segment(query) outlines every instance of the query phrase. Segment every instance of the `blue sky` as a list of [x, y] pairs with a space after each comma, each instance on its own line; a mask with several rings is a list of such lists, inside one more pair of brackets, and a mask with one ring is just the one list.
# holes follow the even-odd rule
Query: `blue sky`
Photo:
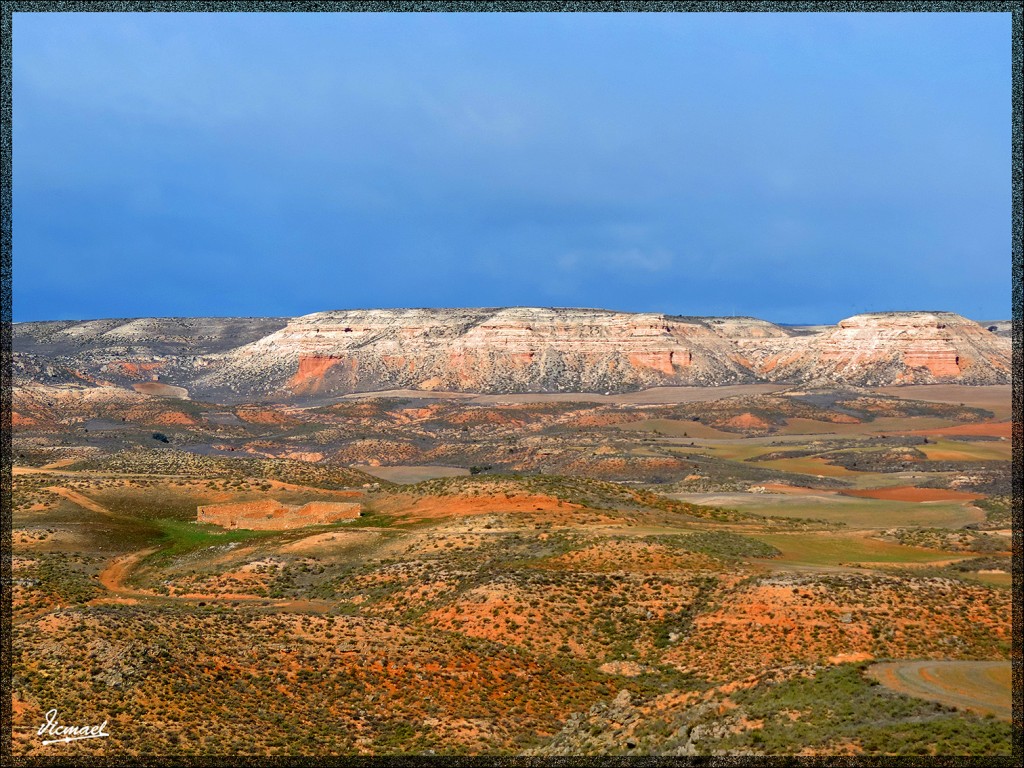
[[572, 306], [699, 315], [752, 315], [779, 322], [832, 322], [862, 311], [942, 309], [985, 320], [1010, 316], [1011, 134], [1010, 14], [25, 14], [14, 14], [13, 320], [152, 316], [292, 316], [326, 309], [445, 306]]

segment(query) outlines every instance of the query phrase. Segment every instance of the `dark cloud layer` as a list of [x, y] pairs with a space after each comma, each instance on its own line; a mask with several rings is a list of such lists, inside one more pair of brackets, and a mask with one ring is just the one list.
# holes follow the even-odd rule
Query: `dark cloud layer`
[[832, 322], [859, 311], [947, 308], [982, 320], [1010, 315], [1010, 14], [132, 14], [16, 14], [14, 24], [14, 320], [156, 315], [293, 315], [333, 308], [416, 306], [592, 306], [689, 314], [749, 314], [783, 322]]

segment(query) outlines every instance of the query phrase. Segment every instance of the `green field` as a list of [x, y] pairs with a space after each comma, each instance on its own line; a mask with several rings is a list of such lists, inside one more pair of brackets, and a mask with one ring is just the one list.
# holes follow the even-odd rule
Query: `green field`
[[929, 444], [918, 447], [931, 459], [942, 461], [1009, 461], [1012, 456], [1012, 446], [1009, 440], [971, 442], [967, 441], [939, 439], [930, 439]]
[[[225, 530], [216, 526], [170, 519], [161, 519], [153, 522], [160, 535], [157, 541], [161, 548], [149, 558], [149, 563], [154, 564], [212, 547], [276, 537], [281, 538], [282, 531]], [[301, 533], [308, 535], [311, 529], [304, 529]]]

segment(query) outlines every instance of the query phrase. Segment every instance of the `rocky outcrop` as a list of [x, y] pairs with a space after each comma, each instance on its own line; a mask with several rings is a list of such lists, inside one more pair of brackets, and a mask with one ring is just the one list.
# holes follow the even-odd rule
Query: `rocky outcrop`
[[255, 341], [286, 325], [287, 320], [282, 318], [142, 318], [14, 323], [12, 327], [13, 371], [16, 381], [30, 380], [52, 384], [80, 384], [130, 386], [136, 382], [160, 382], [187, 388], [189, 382], [208, 370], [212, 357]]
[[762, 345], [751, 353], [755, 371], [767, 380], [794, 383], [816, 382], [868, 386], [933, 383], [994, 384], [1010, 382], [1011, 350], [1009, 339], [997, 335], [957, 314], [942, 312], [865, 313], [841, 321], [837, 326], [815, 335], [797, 338], [784, 345]]
[[130, 358], [134, 355], [143, 356], [148, 363], [152, 356], [175, 356], [200, 355], [227, 351], [260, 338], [286, 325], [286, 318], [141, 318], [137, 319], [112, 319], [81, 321], [56, 321], [16, 323], [12, 325], [14, 348], [21, 353], [53, 356], [104, 351]]
[[18, 381], [130, 386], [146, 381], [184, 388], [191, 398], [223, 400], [297, 400], [390, 389], [484, 392], [623, 392], [659, 386], [704, 386], [764, 382], [801, 384], [874, 386], [917, 383], [997, 384], [1010, 382], [1010, 339], [955, 314], [939, 312], [880, 313], [854, 316], [833, 327], [786, 328], [753, 318], [707, 318], [585, 309], [508, 308], [500, 309], [412, 309], [321, 312], [289, 320], [149, 320], [15, 325], [15, 376]]

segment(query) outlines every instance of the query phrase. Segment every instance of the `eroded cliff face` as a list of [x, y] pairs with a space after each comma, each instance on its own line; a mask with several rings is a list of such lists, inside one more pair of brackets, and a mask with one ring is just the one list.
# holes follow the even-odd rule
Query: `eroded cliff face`
[[28, 380], [40, 383], [131, 387], [133, 383], [160, 381], [187, 387], [196, 378], [209, 369], [211, 362], [225, 353], [262, 338], [287, 325], [286, 318], [139, 318], [15, 323], [12, 327], [13, 371], [16, 380]]
[[870, 386], [875, 385], [940, 383], [985, 384], [1009, 383], [1011, 355], [1009, 339], [995, 335], [978, 324], [953, 313], [933, 312], [863, 314], [849, 318], [815, 336], [804, 337], [779, 349], [763, 350], [755, 370], [768, 380], [800, 383], [818, 381]]
[[[622, 391], [662, 385], [709, 385], [755, 381], [750, 369], [734, 358], [732, 340], [715, 325], [701, 318], [679, 318], [656, 314], [631, 314], [594, 310], [513, 308], [472, 310], [385, 310], [318, 313], [295, 319], [279, 331], [230, 353], [225, 365], [204, 379], [211, 387], [230, 385], [238, 374], [257, 376], [282, 394], [303, 395], [394, 388], [498, 392], [561, 391]], [[750, 319], [759, 334], [786, 337], [786, 332], [774, 325]]]
[[920, 312], [859, 315], [822, 329], [796, 331], [753, 318], [703, 318], [584, 309], [505, 308], [501, 309], [424, 309], [321, 312], [285, 321], [263, 321], [260, 333], [246, 332], [242, 321], [169, 321], [95, 321], [79, 324], [30, 324], [15, 334], [16, 374], [34, 381], [57, 375], [76, 381], [127, 384], [145, 379], [186, 387], [194, 397], [237, 399], [294, 399], [398, 388], [482, 392], [617, 392], [672, 385], [707, 386], [760, 382], [869, 385], [945, 382], [989, 384], [1010, 382], [1010, 340], [956, 314]]

